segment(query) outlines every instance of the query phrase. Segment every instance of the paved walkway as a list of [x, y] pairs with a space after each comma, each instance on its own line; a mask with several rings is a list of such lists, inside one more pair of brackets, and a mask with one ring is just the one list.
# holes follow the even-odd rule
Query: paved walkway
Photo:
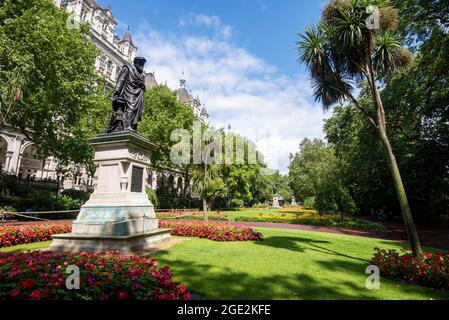
[[[382, 222], [387, 229], [383, 231], [358, 230], [343, 228], [301, 225], [278, 223], [246, 222], [230, 222], [235, 225], [242, 225], [250, 227], [276, 228], [281, 229], [300, 230], [329, 233], [350, 235], [390, 240], [402, 242], [407, 242], [407, 235], [402, 224], [398, 222]], [[418, 231], [421, 242], [422, 245], [441, 249], [449, 251], [449, 229], [445, 228], [429, 227], [418, 227]], [[42, 224], [42, 221], [33, 222], [27, 221], [25, 222], [20, 222], [4, 223], [0, 222], [0, 226], [13, 225], [25, 225]], [[50, 222], [58, 224], [70, 223], [74, 220], [56, 220]]]

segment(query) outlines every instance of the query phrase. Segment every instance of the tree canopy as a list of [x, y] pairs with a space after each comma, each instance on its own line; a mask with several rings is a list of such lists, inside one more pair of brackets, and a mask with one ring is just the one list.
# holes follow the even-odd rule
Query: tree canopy
[[88, 163], [92, 157], [92, 151], [87, 140], [104, 129], [109, 109], [109, 104], [102, 81], [95, 69], [95, 61], [99, 51], [87, 38], [90, 26], [85, 25], [75, 28], [67, 28], [68, 14], [56, 7], [51, 0], [0, 0], [0, 128], [6, 124], [19, 129], [35, 143], [41, 156], [54, 156], [62, 162]]

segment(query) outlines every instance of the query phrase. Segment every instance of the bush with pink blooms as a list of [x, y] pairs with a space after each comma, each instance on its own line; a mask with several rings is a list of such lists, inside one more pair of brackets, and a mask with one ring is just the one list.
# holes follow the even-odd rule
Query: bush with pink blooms
[[241, 226], [236, 226], [228, 223], [193, 221], [165, 221], [163, 220], [158, 223], [161, 228], [172, 228], [171, 234], [176, 236], [206, 238], [210, 240], [223, 242], [230, 241], [259, 241], [263, 240], [262, 234], [253, 230], [252, 228]]
[[63, 234], [71, 232], [71, 224], [41, 224], [37, 225], [8, 226], [0, 227], [0, 248], [13, 246], [23, 244], [27, 244], [37, 242], [50, 241], [52, 235], [57, 234]]
[[406, 282], [419, 284], [428, 287], [439, 289], [449, 289], [449, 253], [435, 253], [425, 252], [422, 258], [415, 258], [410, 251], [399, 252], [395, 250], [381, 250], [377, 248], [372, 260], [372, 264], [378, 266], [382, 275], [386, 277], [406, 281]]
[[[185, 286], [178, 282], [174, 282], [168, 267], [161, 267], [154, 259], [124, 256], [112, 252], [103, 254], [87, 253], [76, 254], [58, 253], [47, 251], [36, 251], [34, 252], [0, 253], [0, 300], [23, 300], [27, 299], [34, 300], [187, 300], [190, 296]], [[65, 272], [69, 266], [75, 266], [79, 268], [80, 274], [80, 282], [79, 289], [69, 290], [66, 285], [67, 278], [73, 271]]]

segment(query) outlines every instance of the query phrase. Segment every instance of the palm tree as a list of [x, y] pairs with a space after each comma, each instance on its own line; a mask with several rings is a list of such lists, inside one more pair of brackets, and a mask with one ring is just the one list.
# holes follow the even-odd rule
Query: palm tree
[[[385, 82], [395, 69], [405, 66], [411, 59], [410, 53], [402, 48], [399, 35], [395, 31], [398, 20], [397, 10], [390, 6], [388, 0], [333, 0], [324, 9], [322, 19], [318, 25], [306, 28], [304, 35], [300, 35], [301, 39], [298, 43], [298, 48], [300, 55], [299, 60], [307, 65], [312, 79], [312, 84], [316, 100], [321, 102], [325, 110], [336, 104], [346, 101], [351, 102], [363, 115], [376, 130], [384, 148], [392, 175], [401, 209], [405, 226], [414, 256], [422, 256], [422, 251], [405, 190], [395, 156], [388, 137], [385, 111], [379, 90], [378, 85]], [[362, 105], [354, 96], [354, 88], [356, 83], [361, 80], [366, 80], [369, 85], [374, 103], [374, 112]], [[370, 6], [376, 6], [380, 11], [380, 28], [375, 30], [366, 25], [370, 14]]]
[[203, 211], [204, 219], [207, 223], [208, 219], [208, 208], [211, 202], [216, 196], [222, 192], [224, 188], [224, 184], [220, 176], [219, 166], [215, 165], [208, 165], [207, 163], [203, 163], [200, 165], [196, 165], [192, 171], [193, 185], [193, 191], [198, 194], [201, 198], [203, 203]]

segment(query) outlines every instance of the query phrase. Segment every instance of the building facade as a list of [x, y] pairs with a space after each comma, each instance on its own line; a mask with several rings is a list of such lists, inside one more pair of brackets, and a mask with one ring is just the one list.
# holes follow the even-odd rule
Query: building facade
[[[129, 29], [121, 38], [116, 33], [117, 21], [113, 15], [111, 7], [105, 8], [101, 6], [94, 0], [53, 0], [56, 6], [70, 13], [74, 23], [89, 23], [91, 27], [89, 38], [103, 53], [96, 60], [96, 69], [106, 80], [111, 89], [115, 88], [117, 78], [123, 65], [127, 63], [133, 63], [138, 49], [134, 43]], [[75, 164], [63, 167], [59, 166], [57, 160], [53, 156], [46, 159], [38, 159], [37, 150], [33, 143], [26, 138], [24, 134], [14, 128], [6, 126], [0, 132], [0, 165], [2, 170], [9, 174], [30, 179], [59, 180], [63, 189], [76, 189], [83, 190], [90, 189], [94, 184], [94, 178], [89, 176], [85, 169]], [[160, 184], [171, 185], [178, 190], [183, 189], [186, 184], [190, 185], [190, 181], [181, 174], [169, 169], [150, 172], [147, 182], [149, 187], [156, 190]], [[179, 101], [191, 107], [196, 117], [202, 122], [208, 124], [209, 116], [206, 109], [201, 103], [199, 97], [194, 98], [192, 94], [186, 89], [186, 81], [183, 74], [180, 84], [180, 88], [176, 90]], [[146, 73], [145, 82], [147, 89], [158, 85], [154, 73]]]

